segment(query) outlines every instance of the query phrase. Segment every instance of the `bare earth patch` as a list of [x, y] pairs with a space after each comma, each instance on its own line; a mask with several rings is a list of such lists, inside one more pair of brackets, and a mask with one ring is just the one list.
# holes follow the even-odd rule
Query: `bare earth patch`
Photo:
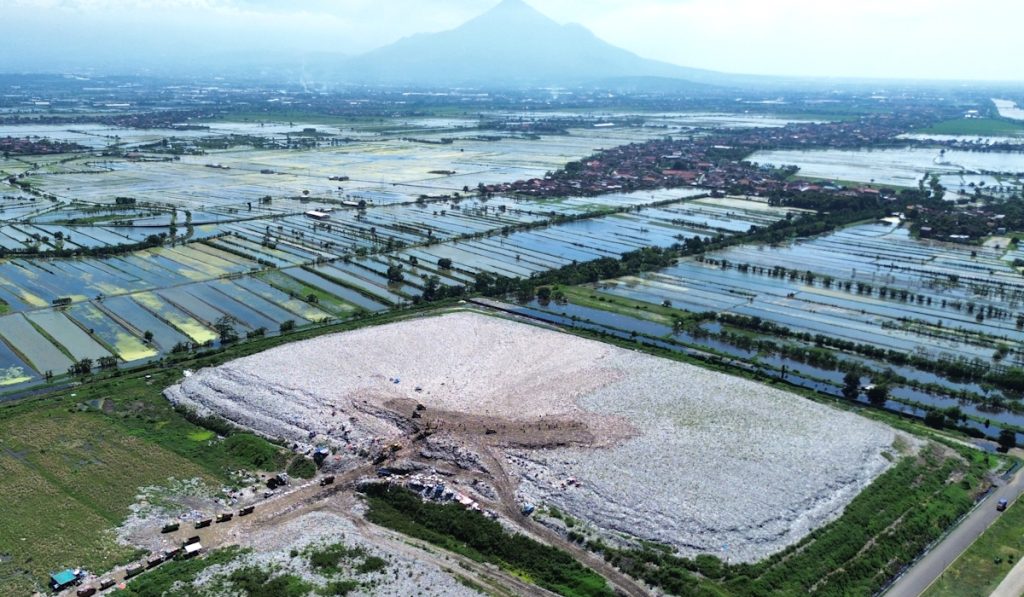
[[[468, 450], [500, 457], [503, 470], [489, 469], [499, 483], [511, 481], [519, 500], [555, 506], [604, 530], [675, 545], [685, 554], [714, 553], [735, 561], [753, 561], [782, 549], [838, 515], [849, 501], [890, 465], [883, 452], [890, 450], [896, 435], [890, 428], [761, 384], [549, 330], [479, 314], [458, 313], [369, 328], [288, 345], [196, 373], [166, 393], [172, 401], [217, 414], [265, 434], [298, 442], [313, 441], [351, 447], [400, 438], [409, 431], [409, 413], [417, 403], [446, 420], [445, 436], [463, 441]], [[487, 428], [487, 441], [474, 421]]]

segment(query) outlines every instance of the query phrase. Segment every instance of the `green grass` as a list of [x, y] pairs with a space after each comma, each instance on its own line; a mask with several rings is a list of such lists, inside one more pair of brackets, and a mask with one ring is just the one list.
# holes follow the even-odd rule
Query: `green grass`
[[569, 302], [579, 306], [597, 309], [653, 321], [667, 325], [671, 325], [675, 319], [688, 319], [694, 315], [689, 312], [660, 305], [635, 300], [602, 292], [588, 286], [559, 286], [555, 289], [562, 291]]
[[329, 545], [309, 548], [306, 554], [308, 557], [310, 566], [319, 573], [328, 576], [340, 573], [344, 564], [367, 557], [367, 551], [360, 547], [350, 547], [339, 543]]
[[163, 371], [146, 380], [142, 374], [127, 375], [75, 388], [75, 398], [68, 390], [46, 399], [31, 400], [0, 407], [0, 510], [4, 522], [0, 526], [0, 553], [11, 557], [0, 561], [0, 595], [25, 595], [43, 583], [51, 570], [66, 567], [84, 567], [101, 572], [136, 555], [133, 550], [116, 544], [109, 530], [119, 525], [128, 514], [140, 487], [167, 484], [169, 478], [199, 478], [214, 487], [230, 482], [228, 471], [284, 465], [278, 448], [251, 434], [236, 434], [221, 442], [208, 443], [213, 433], [189, 422], [162, 397], [161, 389], [178, 379], [177, 371]]
[[917, 132], [928, 134], [961, 135], [994, 136], [1014, 136], [1024, 134], [1024, 123], [1020, 123], [1009, 120], [994, 118], [979, 118], [973, 119], [961, 118], [941, 122], [929, 128]]
[[367, 518], [372, 522], [429, 542], [477, 561], [496, 564], [510, 573], [558, 594], [570, 597], [605, 597], [613, 594], [602, 577], [579, 563], [567, 552], [541, 543], [521, 534], [510, 534], [497, 522], [454, 504], [437, 504], [423, 501], [413, 493], [400, 488], [378, 486], [369, 488], [366, 493], [369, 506]]
[[9, 304], [2, 300], [0, 300], [0, 315], [6, 314], [9, 310]]
[[242, 595], [249, 597], [304, 597], [308, 595], [314, 590], [314, 586], [295, 575], [288, 574], [273, 576], [271, 571], [255, 566], [247, 566], [236, 570], [227, 577], [235, 589]]
[[289, 464], [287, 468], [287, 472], [290, 476], [305, 479], [310, 479], [314, 477], [317, 469], [315, 463], [310, 459], [300, 455], [295, 457]]
[[188, 434], [188, 438], [193, 441], [198, 442], [205, 442], [213, 439], [216, 435], [213, 431], [205, 430], [200, 430]]
[[164, 484], [172, 474], [180, 478], [199, 477], [211, 483], [216, 479], [201, 467], [169, 450], [126, 433], [118, 423], [103, 414], [53, 409], [4, 419], [0, 424], [0, 510], [3, 514], [3, 523], [0, 527], [0, 553], [11, 554], [11, 560], [0, 565], [0, 594], [23, 594], [30, 578], [41, 582], [52, 569], [67, 567], [84, 567], [96, 570], [104, 570], [135, 555], [134, 551], [117, 544], [105, 530], [117, 526], [127, 514], [140, 486]]
[[[986, 530], [984, 534], [961, 555], [939, 578], [925, 593], [925, 597], [986, 597], [995, 589], [1024, 553], [1024, 506], [1018, 501], [1013, 504]], [[982, 507], [995, 507], [991, 500]]]
[[247, 551], [234, 546], [214, 551], [203, 557], [169, 562], [162, 565], [157, 569], [147, 572], [128, 584], [127, 590], [116, 593], [125, 597], [159, 597], [172, 594], [184, 594], [180, 592], [172, 593], [170, 588], [177, 582], [191, 583], [201, 572], [212, 566], [230, 563]]
[[311, 295], [316, 296], [317, 302], [313, 305], [335, 316], [348, 317], [361, 309], [327, 292], [304, 283], [277, 270], [268, 270], [255, 275], [260, 279], [281, 291], [292, 294], [298, 299], [304, 300]]

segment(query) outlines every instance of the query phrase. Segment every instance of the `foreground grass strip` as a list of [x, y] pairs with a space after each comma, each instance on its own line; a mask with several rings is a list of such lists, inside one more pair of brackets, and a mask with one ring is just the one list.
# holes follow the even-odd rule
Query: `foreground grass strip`
[[507, 533], [499, 523], [454, 504], [436, 504], [422, 501], [418, 496], [404, 489], [381, 486], [366, 489], [369, 506], [367, 518], [372, 522], [429, 542], [477, 561], [494, 563], [521, 578], [526, 579], [546, 589], [568, 597], [600, 597], [613, 595], [602, 577], [579, 563], [566, 552], [538, 542], [523, 535]]
[[985, 597], [991, 594], [1014, 566], [1024, 553], [1024, 506], [1018, 500], [1002, 514], [977, 541], [954, 562], [925, 593], [925, 597]]

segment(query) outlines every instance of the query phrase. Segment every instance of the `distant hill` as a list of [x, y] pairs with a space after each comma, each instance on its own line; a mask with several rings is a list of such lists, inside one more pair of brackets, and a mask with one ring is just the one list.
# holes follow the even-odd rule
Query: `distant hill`
[[363, 84], [409, 84], [427, 86], [505, 86], [570, 85], [633, 79], [633, 84], [656, 79], [683, 79], [698, 83], [727, 83], [730, 76], [704, 70], [687, 68], [644, 58], [605, 42], [580, 25], [561, 25], [537, 11], [521, 0], [505, 0], [490, 11], [452, 30], [431, 34], [418, 34], [343, 62], [338, 76], [347, 82]]

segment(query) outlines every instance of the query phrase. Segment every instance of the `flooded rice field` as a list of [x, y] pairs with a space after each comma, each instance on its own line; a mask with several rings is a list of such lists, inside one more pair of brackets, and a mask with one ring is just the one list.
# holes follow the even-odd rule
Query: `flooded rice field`
[[747, 158], [755, 163], [780, 165], [795, 165], [800, 168], [799, 175], [814, 178], [916, 188], [926, 174], [995, 173], [1024, 174], [1024, 154], [1013, 152], [973, 152], [932, 148], [906, 148], [900, 149], [842, 150], [793, 150], [759, 151]]

